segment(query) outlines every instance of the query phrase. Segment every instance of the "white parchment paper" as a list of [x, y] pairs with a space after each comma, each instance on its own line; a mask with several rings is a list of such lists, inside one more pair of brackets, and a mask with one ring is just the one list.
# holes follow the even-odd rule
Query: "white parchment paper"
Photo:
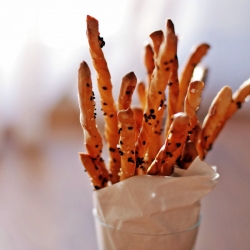
[[94, 204], [94, 208], [93, 212], [95, 219], [99, 249], [103, 250], [134, 249], [138, 250], [157, 249], [185, 250], [192, 249], [196, 238], [200, 216], [200, 199], [212, 190], [215, 186], [219, 176], [215, 169], [203, 162], [197, 157], [191, 165], [188, 170], [184, 170], [176, 168], [173, 175], [169, 177], [157, 176], [136, 176], [111, 186], [94, 192], [93, 196]]

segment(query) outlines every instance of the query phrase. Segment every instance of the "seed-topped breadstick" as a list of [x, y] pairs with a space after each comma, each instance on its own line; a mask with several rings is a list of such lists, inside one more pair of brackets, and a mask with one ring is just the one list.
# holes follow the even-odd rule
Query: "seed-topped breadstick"
[[148, 147], [147, 156], [147, 161], [150, 165], [156, 156], [162, 146], [163, 142], [162, 132], [163, 130], [162, 126], [163, 118], [166, 108], [164, 103], [162, 103], [158, 110], [155, 113], [156, 116], [155, 121], [156, 121], [154, 126], [151, 140], [154, 143], [150, 143]]
[[201, 125], [199, 121], [198, 120], [195, 126], [192, 131], [192, 134], [189, 134], [189, 140], [190, 140], [195, 144], [193, 145], [197, 146], [197, 144], [200, 138], [201, 130]]
[[188, 168], [194, 160], [198, 155], [198, 153], [195, 144], [191, 141], [187, 141], [184, 146], [183, 151], [182, 153], [180, 162], [179, 167], [184, 169], [188, 169]]
[[120, 156], [118, 151], [116, 147], [118, 143], [119, 139], [118, 129], [117, 110], [114, 100], [112, 92], [112, 86], [111, 79], [109, 71], [105, 57], [101, 48], [103, 44], [100, 44], [100, 38], [99, 34], [98, 21], [94, 18], [88, 15], [87, 18], [87, 36], [90, 48], [90, 52], [95, 70], [96, 70], [97, 76], [98, 89], [100, 93], [101, 104], [104, 116], [105, 122], [105, 136], [109, 149], [110, 157], [109, 164], [109, 168], [112, 174], [111, 181], [113, 183], [119, 182], [119, 177], [118, 175], [120, 167]]
[[143, 110], [141, 108], [137, 107], [133, 107], [132, 110], [134, 114], [134, 119], [136, 123], [135, 136], [135, 140], [137, 140], [138, 135], [142, 125], [143, 117]]
[[103, 145], [101, 136], [97, 128], [96, 122], [95, 117], [96, 119], [95, 107], [94, 94], [93, 90], [90, 70], [86, 62], [82, 62], [79, 69], [78, 76], [78, 95], [80, 111], [80, 122], [85, 134], [85, 143], [86, 149], [88, 153], [97, 166], [99, 167], [101, 172], [103, 172], [103, 176], [106, 180], [110, 179], [104, 162], [101, 156]]
[[154, 57], [156, 61], [157, 56], [158, 58], [159, 50], [161, 45], [164, 40], [164, 34], [162, 30], [159, 30], [154, 32], [149, 35], [152, 40], [153, 44]]
[[208, 50], [211, 47], [207, 44], [203, 43], [196, 47], [192, 52], [188, 60], [180, 77], [179, 86], [179, 94], [177, 106], [177, 110], [178, 112], [183, 111], [184, 100], [187, 92], [188, 86], [191, 80], [194, 69], [196, 66], [206, 54]]
[[186, 97], [185, 100], [184, 107], [184, 111], [189, 117], [189, 129], [188, 133], [191, 134], [193, 133], [193, 130], [197, 123], [198, 119], [196, 112], [200, 105], [202, 91], [204, 87], [204, 83], [201, 81], [194, 81], [189, 84]]
[[242, 103], [244, 102], [248, 95], [249, 97], [250, 95], [250, 79], [249, 79], [246, 81], [235, 91], [233, 95], [233, 99], [230, 105], [229, 106], [227, 111], [225, 115], [222, 120], [218, 123], [212, 135], [210, 136], [209, 141], [210, 146], [209, 148], [211, 149], [214, 142], [218, 136], [225, 124], [239, 108], [241, 108]]
[[232, 91], [230, 87], [228, 86], [224, 86], [218, 93], [213, 100], [208, 111], [208, 113], [205, 118], [202, 125], [202, 128], [199, 142], [198, 143], [198, 148], [197, 148], [199, 155], [202, 160], [204, 159], [208, 150], [210, 149], [211, 145], [210, 138], [214, 131], [217, 125], [221, 122], [227, 111], [229, 106], [232, 101]]
[[[168, 86], [167, 108], [167, 114], [164, 131], [165, 136], [169, 135], [168, 134], [168, 131], [171, 123], [171, 119], [173, 115], [177, 113], [177, 105], [179, 93], [179, 88], [178, 69], [178, 57], [176, 56], [174, 60], [172, 70], [169, 81]], [[177, 55], [177, 44], [176, 42], [175, 54]]]
[[162, 44], [160, 48], [159, 54], [156, 61], [156, 66], [154, 71], [152, 77], [148, 92], [147, 99], [147, 104], [146, 109], [144, 114], [144, 118], [141, 130], [136, 144], [137, 158], [137, 167], [143, 168], [144, 162], [144, 157], [151, 139], [152, 133], [152, 129], [155, 124], [155, 119], [156, 117], [155, 113], [158, 109], [163, 101], [162, 99], [162, 95], [165, 91], [167, 85], [175, 55], [175, 48], [177, 40], [174, 29], [174, 26], [171, 20], [168, 20], [167, 23], [166, 39]]
[[145, 110], [146, 106], [146, 102], [147, 96], [146, 98], [147, 93], [145, 83], [143, 82], [139, 82], [137, 85], [137, 92], [139, 100], [140, 103], [143, 110]]
[[131, 108], [126, 109], [128, 110], [120, 110], [118, 113], [118, 118], [120, 125], [120, 138], [119, 145], [120, 149], [119, 150], [121, 157], [121, 165], [120, 180], [123, 180], [135, 175], [135, 170], [136, 163], [135, 156], [135, 132], [136, 124], [134, 119], [133, 112]]
[[132, 97], [135, 87], [136, 87], [137, 79], [134, 73], [135, 72], [130, 72], [123, 77], [119, 95], [118, 100], [118, 110], [122, 110], [126, 109], [130, 107], [132, 101]]
[[[172, 164], [176, 162], [178, 157], [181, 155], [182, 149], [187, 138], [187, 135], [189, 119], [187, 115], [185, 113], [181, 112], [174, 115], [172, 123], [170, 127], [169, 134], [166, 140], [164, 145], [161, 149], [157, 155], [155, 159], [148, 169], [147, 173], [151, 175], [153, 175], [158, 174], [161, 170], [162, 166], [164, 165], [162, 172], [166, 173], [170, 171], [171, 173], [172, 165]], [[177, 153], [175, 153], [175, 158], [174, 156], [173, 160], [168, 159], [168, 158], [172, 158], [174, 153], [177, 149]]]
[[100, 169], [100, 167], [96, 165], [94, 160], [90, 157], [90, 155], [83, 153], [79, 153], [79, 155], [80, 159], [86, 170], [95, 189], [96, 190], [100, 189], [107, 186], [107, 184], [108, 180], [106, 178], [102, 169]]

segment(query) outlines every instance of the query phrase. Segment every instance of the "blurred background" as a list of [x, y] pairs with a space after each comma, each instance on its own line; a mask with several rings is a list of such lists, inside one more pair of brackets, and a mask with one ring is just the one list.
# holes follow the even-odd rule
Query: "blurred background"
[[[0, 250], [32, 250], [97, 249], [92, 212], [92, 189], [89, 180], [78, 159], [78, 151], [84, 151], [83, 135], [79, 122], [79, 113], [77, 99], [77, 73], [80, 62], [84, 60], [88, 63], [92, 71], [92, 79], [95, 84], [95, 73], [92, 66], [86, 38], [86, 14], [92, 15], [99, 20], [101, 35], [107, 43], [103, 49], [111, 73], [115, 98], [117, 98], [122, 76], [133, 70], [139, 80], [146, 80], [146, 73], [143, 63], [143, 45], [145, 41], [150, 41], [149, 34], [156, 30], [165, 30], [165, 22], [168, 17], [174, 22], [176, 32], [179, 36], [178, 51], [180, 73], [193, 46], [203, 42], [210, 44], [211, 48], [200, 64], [208, 69], [208, 73], [199, 114], [202, 121], [212, 100], [218, 91], [225, 85], [229, 85], [234, 92], [250, 75], [250, 20], [249, 15], [250, 1], [217, 0], [174, 0], [135, 1], [129, 0], [120, 1], [110, 0], [0, 0], [0, 157]], [[246, 102], [225, 127], [207, 158], [207, 162], [216, 165], [221, 176], [217, 188], [202, 201], [203, 205], [202, 221], [195, 249], [212, 250], [249, 249], [250, 207], [249, 193], [250, 187], [250, 103]], [[98, 111], [98, 124], [101, 131], [104, 125], [101, 115]], [[97, 98], [97, 110], [100, 110], [97, 88], [94, 83], [94, 88]], [[138, 104], [136, 94], [133, 103]]]

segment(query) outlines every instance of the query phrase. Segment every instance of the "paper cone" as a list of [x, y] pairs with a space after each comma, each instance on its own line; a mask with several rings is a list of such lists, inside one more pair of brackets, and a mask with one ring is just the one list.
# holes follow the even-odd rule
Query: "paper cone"
[[213, 168], [202, 162], [197, 157], [188, 170], [184, 170], [176, 168], [173, 176], [169, 177], [157, 176], [135, 176], [111, 186], [94, 192], [93, 198], [95, 207], [93, 211], [95, 219], [98, 244], [100, 250], [117, 250], [121, 249], [130, 250], [145, 250], [150, 249], [163, 250], [191, 250], [195, 242], [196, 237], [200, 220], [200, 199], [212, 190], [216, 184], [219, 176]]

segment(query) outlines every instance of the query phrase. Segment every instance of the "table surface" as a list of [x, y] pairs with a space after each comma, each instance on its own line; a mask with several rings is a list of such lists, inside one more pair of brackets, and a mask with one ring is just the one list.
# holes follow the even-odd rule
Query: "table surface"
[[[64, 250], [97, 249], [92, 211], [92, 189], [88, 177], [79, 161], [77, 153], [83, 150], [83, 139], [82, 132], [79, 128], [64, 129], [50, 131], [39, 148], [28, 148], [24, 149], [13, 140], [9, 140], [5, 147], [0, 163], [0, 249], [9, 250]], [[202, 222], [200, 227], [195, 249], [201, 249], [205, 250], [218, 249], [222, 250], [249, 249], [250, 241], [249, 235], [250, 221], [250, 201], [249, 197], [250, 185], [250, 120], [239, 119], [236, 115], [226, 126], [208, 156], [206, 161], [217, 166], [220, 177], [217, 187], [202, 200]]]

